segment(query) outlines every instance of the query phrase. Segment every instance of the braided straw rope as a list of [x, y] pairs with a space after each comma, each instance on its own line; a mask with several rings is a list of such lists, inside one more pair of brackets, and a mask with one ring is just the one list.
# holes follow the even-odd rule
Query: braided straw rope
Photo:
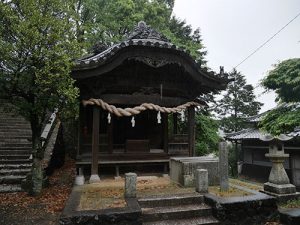
[[133, 116], [139, 114], [144, 111], [147, 110], [154, 110], [158, 111], [162, 113], [177, 113], [182, 111], [191, 106], [201, 106], [201, 104], [194, 102], [188, 102], [182, 105], [173, 108], [161, 107], [161, 106], [150, 103], [144, 103], [139, 106], [137, 106], [133, 108], [128, 108], [122, 109], [124, 108], [118, 108], [113, 105], [109, 105], [109, 104], [100, 99], [94, 99], [92, 98], [88, 100], [82, 100], [82, 102], [84, 106], [89, 105], [95, 105], [99, 106], [110, 113], [115, 115], [119, 117], [128, 116]]

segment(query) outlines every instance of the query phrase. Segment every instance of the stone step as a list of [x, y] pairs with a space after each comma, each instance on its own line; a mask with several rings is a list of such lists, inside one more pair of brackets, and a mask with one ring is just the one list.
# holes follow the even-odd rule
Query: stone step
[[25, 146], [17, 146], [19, 147], [13, 146], [1, 146], [0, 144], [0, 152], [3, 151], [13, 151], [17, 150], [15, 151], [22, 150], [31, 151], [32, 148], [28, 146], [24, 147]]
[[219, 225], [219, 221], [214, 218], [210, 216], [206, 217], [199, 217], [184, 219], [169, 220], [165, 220], [153, 222], [144, 222], [143, 225]]
[[26, 143], [1, 143], [0, 141], [0, 148], [3, 149], [5, 147], [20, 148], [25, 147], [29, 148], [27, 147], [32, 147], [32, 144], [30, 142]]
[[0, 148], [0, 154], [3, 155], [30, 155], [31, 153], [31, 149], [29, 150], [1, 150]]
[[8, 159], [10, 160], [4, 159], [5, 160], [1, 159], [0, 158], [0, 163], [1, 165], [6, 164], [27, 164], [31, 163], [31, 160], [29, 159]]
[[13, 133], [8, 134], [6, 133], [0, 134], [0, 139], [24, 139], [26, 140], [31, 139], [32, 136], [29, 134], [21, 134], [13, 132]]
[[23, 122], [30, 123], [26, 120], [25, 119], [25, 118], [17, 116], [17, 118], [15, 115], [15, 117], [11, 115], [7, 114], [0, 114], [0, 122], [7, 122], [5, 121], [12, 122]]
[[4, 184], [0, 184], [0, 193], [13, 192], [18, 192], [22, 191], [20, 184], [10, 185]]
[[23, 130], [31, 130], [31, 129], [29, 125], [4, 125], [6, 126], [1, 126], [0, 129], [0, 131], [8, 131]]
[[9, 137], [1, 138], [0, 136], [0, 143], [18, 143], [16, 144], [22, 143], [26, 144], [31, 143], [27, 138], [15, 138]]
[[10, 125], [21, 124], [30, 125], [30, 122], [26, 121], [25, 119], [19, 118], [3, 117], [2, 119], [0, 116], [0, 125], [4, 125], [8, 124]]
[[13, 168], [11, 169], [0, 169], [0, 176], [18, 175], [26, 176], [31, 170], [31, 168]]
[[0, 184], [21, 184], [21, 181], [27, 176], [23, 175], [10, 175], [6, 176], [1, 176], [0, 179]]
[[197, 193], [191, 193], [189, 194], [182, 194], [159, 197], [157, 196], [145, 198], [142, 198], [138, 200], [140, 206], [143, 208], [159, 207], [170, 206], [182, 205], [191, 204], [200, 204], [204, 202], [204, 196]]
[[31, 168], [32, 164], [30, 163], [25, 163], [15, 164], [11, 164], [7, 163], [9, 164], [0, 164], [0, 169], [26, 169]]
[[23, 130], [19, 131], [21, 130], [13, 131], [1, 131], [0, 129], [0, 135], [1, 137], [14, 136], [27, 136], [31, 137], [31, 130]]
[[142, 208], [143, 221], [146, 222], [157, 221], [166, 220], [185, 219], [197, 217], [210, 216], [211, 214], [211, 207], [203, 203], [201, 204], [197, 204], [183, 205], [168, 207], [170, 206], [162, 207], [146, 208]]
[[0, 154], [0, 160], [14, 160], [25, 159], [29, 159], [30, 155], [31, 154], [19, 155], [5, 155], [1, 154], [1, 151]]

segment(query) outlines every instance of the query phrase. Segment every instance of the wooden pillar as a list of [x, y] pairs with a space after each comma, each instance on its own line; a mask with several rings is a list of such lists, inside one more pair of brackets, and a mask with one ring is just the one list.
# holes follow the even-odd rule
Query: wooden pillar
[[76, 157], [79, 158], [80, 158], [81, 150], [80, 152], [81, 144], [81, 137], [82, 127], [81, 128], [82, 121], [81, 123], [82, 118], [85, 118], [82, 115], [83, 112], [82, 107], [80, 104], [79, 109], [79, 115], [77, 125], [77, 152]]
[[176, 135], [178, 132], [178, 114], [177, 113], [173, 113], [173, 135]]
[[163, 148], [165, 153], [168, 153], [168, 114], [166, 113], [162, 113], [163, 129]]
[[100, 112], [100, 108], [97, 106], [93, 106], [93, 124], [92, 143], [92, 159], [91, 172], [91, 176], [89, 182], [92, 183], [100, 181], [100, 179], [98, 173], [98, 162], [99, 144], [99, 130]]
[[109, 153], [111, 153], [112, 155], [113, 151], [113, 120], [114, 122], [113, 117], [113, 116], [111, 113], [111, 121], [109, 125], [108, 123], [108, 149]]
[[195, 156], [195, 108], [196, 107], [192, 106], [188, 108], [188, 138], [189, 154], [190, 158], [192, 156]]

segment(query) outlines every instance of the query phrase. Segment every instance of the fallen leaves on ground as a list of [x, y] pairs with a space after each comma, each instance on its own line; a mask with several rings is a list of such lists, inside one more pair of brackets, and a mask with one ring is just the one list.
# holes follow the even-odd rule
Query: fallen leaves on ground
[[[21, 219], [26, 222], [22, 224], [52, 224], [50, 223], [44, 223], [41, 221], [36, 222], [37, 219], [51, 217], [51, 220], [58, 217], [57, 214], [59, 214], [63, 209], [72, 189], [72, 183], [74, 179], [75, 175], [75, 160], [66, 160], [64, 166], [54, 172], [54, 173], [49, 179], [49, 187], [43, 189], [41, 194], [35, 197], [31, 196], [24, 192], [12, 193], [0, 193], [0, 214], [2, 218], [2, 223], [4, 220], [7, 224], [7, 221], [14, 220], [18, 221]], [[12, 222], [8, 224], [18, 224], [19, 222], [10, 221]], [[4, 217], [9, 217], [6, 221]]]

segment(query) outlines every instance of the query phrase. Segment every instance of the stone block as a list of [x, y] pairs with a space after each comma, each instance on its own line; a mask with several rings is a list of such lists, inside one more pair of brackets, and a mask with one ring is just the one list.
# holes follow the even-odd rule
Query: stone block
[[135, 173], [126, 173], [125, 176], [125, 198], [136, 198], [136, 192], [137, 178], [137, 174]]
[[208, 171], [205, 169], [197, 169], [196, 172], [195, 176], [196, 192], [205, 193], [209, 192], [208, 191]]
[[171, 180], [184, 186], [195, 186], [195, 171], [198, 169], [204, 169], [208, 170], [208, 177], [209, 185], [215, 186], [214, 185], [219, 185], [219, 159], [215, 157], [175, 157], [170, 159], [170, 176]]

